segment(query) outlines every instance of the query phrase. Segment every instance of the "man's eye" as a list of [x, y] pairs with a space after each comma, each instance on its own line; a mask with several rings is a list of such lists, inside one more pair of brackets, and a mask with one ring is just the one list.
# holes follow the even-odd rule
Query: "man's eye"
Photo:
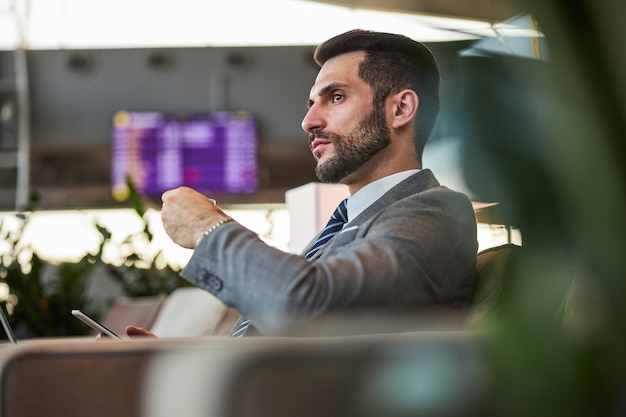
[[332, 97], [332, 102], [335, 103], [340, 102], [343, 97], [343, 95], [339, 94], [333, 94]]

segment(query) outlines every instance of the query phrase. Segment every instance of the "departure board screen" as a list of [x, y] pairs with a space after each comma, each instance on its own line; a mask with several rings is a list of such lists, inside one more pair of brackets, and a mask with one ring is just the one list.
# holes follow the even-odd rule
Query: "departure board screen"
[[129, 191], [125, 181], [128, 175], [139, 193], [149, 196], [158, 196], [166, 190], [184, 185], [205, 193], [252, 193], [258, 189], [257, 133], [255, 121], [250, 113], [245, 111], [217, 112], [191, 114], [119, 111], [113, 116], [112, 137], [112, 193], [115, 199], [122, 201], [126, 199]]

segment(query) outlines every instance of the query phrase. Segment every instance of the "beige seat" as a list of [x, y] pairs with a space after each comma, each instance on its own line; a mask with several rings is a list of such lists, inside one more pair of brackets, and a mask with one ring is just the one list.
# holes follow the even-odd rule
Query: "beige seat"
[[182, 287], [174, 290], [171, 294], [151, 297], [125, 298], [119, 298], [101, 320], [103, 325], [119, 335], [125, 335], [125, 326], [134, 325], [148, 329], [160, 337], [192, 337], [212, 335], [229, 335], [231, 330], [239, 315], [236, 311], [226, 306], [218, 299], [208, 292], [196, 287]]
[[237, 313], [223, 304], [220, 300], [208, 292], [197, 287], [183, 287], [173, 291], [164, 302], [150, 330], [158, 336], [163, 338], [172, 337], [188, 337], [214, 335], [228, 335], [238, 317]]
[[163, 350], [200, 342], [199, 338], [159, 340], [150, 339], [140, 340], [96, 340], [92, 338], [67, 338], [59, 339], [44, 338], [40, 339], [20, 340], [17, 345], [0, 346], [0, 417], [103, 417], [107, 416], [126, 417], [137, 417], [141, 415], [141, 397], [146, 369], [150, 366], [153, 357]]
[[125, 327], [130, 324], [136, 325], [148, 329], [152, 326], [166, 298], [165, 294], [152, 297], [126, 298], [126, 297], [118, 299], [107, 312], [104, 316], [101, 321], [103, 325], [119, 335], [125, 334]]

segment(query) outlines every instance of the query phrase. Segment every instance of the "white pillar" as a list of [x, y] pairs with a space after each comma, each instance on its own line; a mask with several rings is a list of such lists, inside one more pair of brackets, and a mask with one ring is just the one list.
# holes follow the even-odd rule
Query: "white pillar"
[[339, 203], [349, 195], [347, 186], [340, 184], [310, 183], [287, 191], [285, 195], [286, 204], [290, 219], [290, 236], [289, 251], [292, 253], [299, 253], [303, 251], [306, 246], [323, 228]]

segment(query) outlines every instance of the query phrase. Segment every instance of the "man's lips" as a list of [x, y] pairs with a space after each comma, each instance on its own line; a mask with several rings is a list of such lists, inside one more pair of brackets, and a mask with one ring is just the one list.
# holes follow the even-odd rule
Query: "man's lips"
[[313, 153], [317, 153], [315, 152], [322, 150], [319, 147], [327, 145], [331, 143], [331, 141], [323, 139], [315, 138], [311, 143], [311, 149]]

